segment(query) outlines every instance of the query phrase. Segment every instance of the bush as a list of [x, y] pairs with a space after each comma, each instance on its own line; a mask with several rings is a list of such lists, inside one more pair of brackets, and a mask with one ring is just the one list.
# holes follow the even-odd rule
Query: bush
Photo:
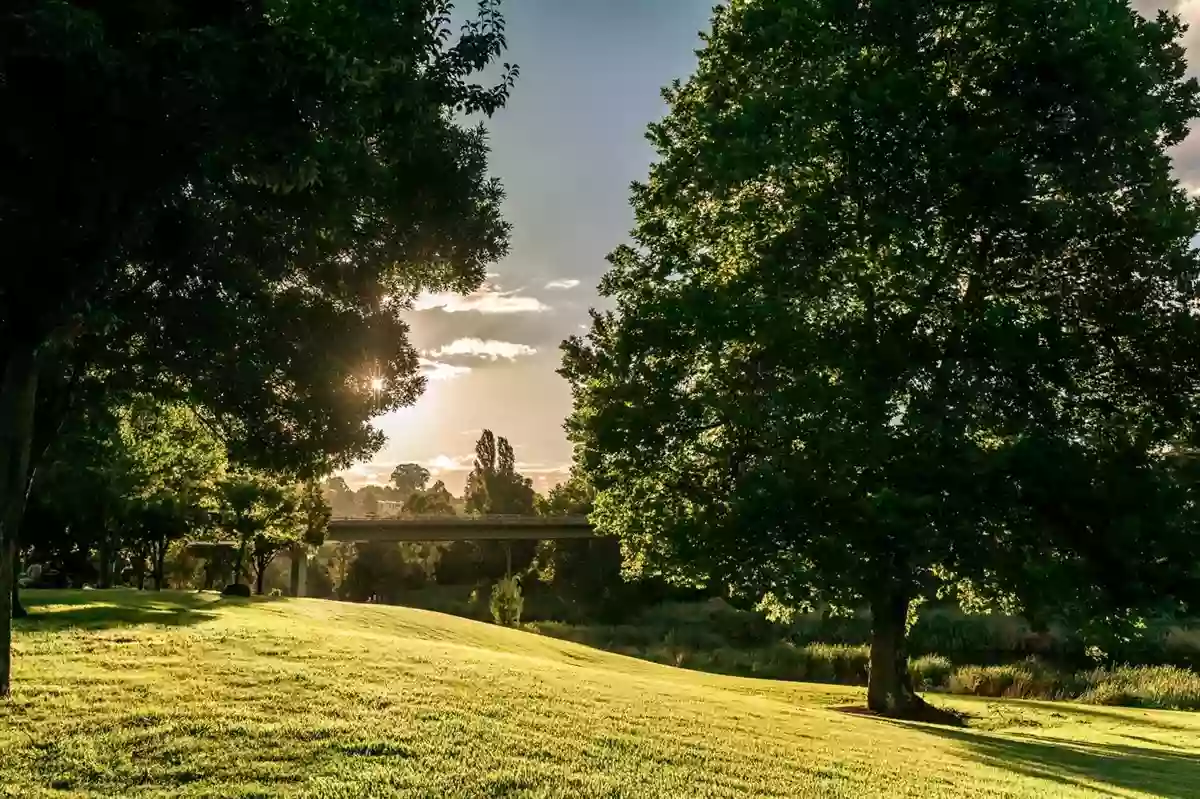
[[520, 622], [523, 606], [523, 600], [519, 583], [516, 578], [506, 577], [496, 582], [492, 589], [490, 606], [494, 622], [504, 626], [518, 626]]
[[249, 585], [239, 583], [235, 583], [226, 586], [220, 594], [225, 597], [238, 597], [249, 598], [251, 595], [251, 589]]
[[748, 648], [771, 646], [784, 638], [784, 628], [768, 620], [761, 613], [737, 609], [718, 597], [702, 602], [668, 602], [646, 608], [631, 620], [638, 626], [672, 632], [681, 643], [685, 641], [697, 648], [714, 648], [729, 646]]
[[1033, 659], [1005, 666], [970, 666], [957, 669], [948, 680], [948, 689], [953, 693], [990, 697], [1061, 700], [1073, 700], [1093, 704], [1186, 710], [1200, 710], [1200, 674], [1182, 668], [1167, 666], [1124, 667], [1076, 672], [1059, 671]]
[[1096, 670], [1079, 676], [1079, 680], [1087, 685], [1079, 699], [1084, 703], [1182, 710], [1200, 710], [1200, 674], [1186, 669], [1170, 666], [1132, 667], [1125, 666], [1112, 670]]
[[[920, 691], [940, 690], [982, 697], [1080, 701], [1090, 703], [1200, 711], [1200, 674], [1182, 668], [1162, 666], [1073, 671], [1057, 669], [1035, 656], [1011, 664], [955, 666], [951, 659], [940, 655], [926, 655], [909, 660], [909, 667], [915, 688]], [[765, 647], [744, 648], [721, 644], [710, 647], [691, 647], [690, 634], [681, 636], [678, 632], [631, 625], [579, 626], [553, 622], [531, 624], [534, 632], [672, 666], [716, 673], [781, 680], [866, 685], [869, 675], [869, 649], [865, 646], [811, 643], [804, 646], [782, 641]]]
[[925, 655], [910, 661], [909, 667], [914, 686], [919, 691], [941, 690], [947, 687], [949, 680], [955, 669], [954, 665], [948, 658], [938, 655]]

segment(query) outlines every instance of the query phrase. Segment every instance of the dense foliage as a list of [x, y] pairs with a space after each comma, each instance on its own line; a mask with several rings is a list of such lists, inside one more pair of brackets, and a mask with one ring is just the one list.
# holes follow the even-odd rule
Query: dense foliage
[[215, 491], [227, 465], [224, 446], [186, 405], [158, 403], [138, 395], [124, 403], [102, 405], [65, 427], [46, 456], [32, 490], [21, 533], [30, 561], [55, 563], [74, 583], [90, 582], [106, 587], [128, 570], [135, 581], [140, 586], [150, 570], [158, 587], [163, 586], [165, 554], [172, 541], [210, 525], [217, 507]]
[[100, 406], [66, 426], [55, 442], [32, 489], [21, 538], [28, 543], [20, 549], [26, 561], [47, 573], [39, 579], [63, 585], [92, 584], [102, 588], [125, 583], [141, 588], [151, 576], [157, 589], [166, 586], [173, 571], [176, 585], [189, 583], [198, 565], [175, 544], [184, 540], [233, 540], [237, 545], [228, 567], [235, 582], [251, 566], [261, 594], [265, 570], [280, 551], [292, 546], [320, 546], [331, 513], [318, 487], [311, 482], [301, 484], [260, 471], [230, 468], [223, 442], [187, 406], [135, 396], [124, 402]]
[[634, 244], [616, 249], [601, 288], [616, 310], [596, 315], [589, 335], [566, 342], [563, 373], [572, 382], [576, 407], [569, 424], [586, 476], [598, 491], [593, 519], [602, 531], [621, 535], [635, 567], [685, 582], [713, 583], [790, 607], [870, 605], [874, 621], [869, 705], [890, 714], [920, 709], [906, 666], [905, 628], [915, 602], [952, 590], [1107, 622], [1153, 604], [1172, 609], [1196, 600], [1195, 533], [1185, 514], [1192, 486], [1177, 479], [1174, 455], [1195, 446], [1200, 329], [1196, 316], [1198, 205], [1172, 177], [1166, 149], [1180, 142], [1200, 110], [1200, 86], [1186, 76], [1178, 18], [1142, 19], [1122, 0], [1028, 0], [1013, 2], [736, 0], [715, 13], [695, 74], [665, 91], [670, 113], [649, 132], [659, 157], [646, 183], [633, 188]]
[[[506, 100], [516, 72], [506, 67], [493, 87], [475, 81], [506, 45], [496, 0], [488, 0], [454, 37], [448, 0], [355, 3], [307, 0], [194, 3], [175, 0], [14, 0], [0, 10], [0, 237], [9, 261], [0, 275], [0, 571], [0, 695], [8, 693], [9, 588], [18, 527], [38, 451], [35, 430], [56, 431], [76, 385], [94, 382], [185, 402], [220, 429], [233, 459], [243, 466], [310, 478], [377, 451], [383, 440], [369, 422], [375, 414], [413, 402], [424, 386], [401, 313], [421, 290], [471, 290], [507, 248], [508, 229], [499, 212], [502, 188], [486, 174], [487, 148], [483, 129], [462, 126], [464, 115], [495, 112]], [[68, 402], [44, 401], [63, 386]]]

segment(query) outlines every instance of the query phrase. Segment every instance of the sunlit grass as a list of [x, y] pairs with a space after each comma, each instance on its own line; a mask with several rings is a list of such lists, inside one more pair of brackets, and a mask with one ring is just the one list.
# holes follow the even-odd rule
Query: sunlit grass
[[944, 797], [949, 796], [1196, 796], [1200, 780], [1200, 714], [936, 698], [975, 715], [974, 728], [963, 730], [894, 723], [838, 712], [836, 706], [863, 702], [860, 689], [724, 677], [657, 665], [537, 635], [419, 610], [307, 600], [229, 601], [206, 595], [111, 592], [29, 593], [33, 619], [17, 623], [15, 697], [0, 707], [0, 795], [35, 796], [654, 796]]

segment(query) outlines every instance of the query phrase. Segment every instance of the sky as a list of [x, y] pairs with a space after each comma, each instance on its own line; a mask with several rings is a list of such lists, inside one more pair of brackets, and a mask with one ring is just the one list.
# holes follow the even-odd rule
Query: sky
[[542, 491], [565, 478], [572, 454], [561, 425], [570, 410], [569, 386], [556, 372], [560, 362], [559, 343], [588, 323], [587, 310], [600, 303], [595, 289], [607, 265], [604, 257], [627, 239], [633, 220], [629, 204], [629, 184], [646, 176], [653, 154], [643, 132], [666, 112], [659, 90], [676, 78], [685, 78], [694, 70], [700, 30], [708, 29], [712, 0], [508, 0], [503, 4], [509, 49], [502, 60], [518, 63], [521, 72], [508, 105], [487, 122], [492, 145], [491, 172], [506, 186], [505, 215], [513, 227], [510, 255], [494, 267], [483, 289], [472, 296], [420, 297], [409, 317], [412, 343], [426, 360], [427, 390], [415, 405], [376, 420], [389, 443], [371, 460], [342, 473], [353, 489], [370, 482], [385, 484], [395, 464], [420, 462], [458, 495], [471, 467], [474, 444], [483, 427], [511, 440], [521, 470]]
[[[396, 463], [420, 462], [458, 495], [472, 464], [474, 443], [483, 427], [511, 440], [520, 469], [542, 492], [566, 477], [572, 453], [561, 426], [570, 409], [569, 387], [555, 371], [560, 362], [559, 343], [585, 326], [588, 308], [600, 304], [595, 288], [606, 267], [605, 256], [626, 239], [633, 222], [629, 201], [629, 182], [645, 178], [653, 154], [643, 132], [666, 112], [659, 90], [675, 78], [686, 78], [695, 66], [700, 31], [708, 28], [711, 0], [509, 0], [504, 4], [509, 48], [503, 60], [518, 63], [521, 73], [508, 105], [487, 123], [492, 140], [491, 172], [506, 186], [504, 214], [513, 226], [511, 254], [495, 266], [483, 288], [471, 296], [422, 296], [409, 316], [412, 343], [422, 354], [428, 387], [415, 405], [376, 420], [389, 442], [373, 459], [342, 473], [351, 487], [386, 482]], [[1134, 0], [1133, 7], [1145, 14], [1166, 7], [1194, 24], [1184, 43], [1195, 54], [1193, 74], [1200, 70], [1200, 0]], [[1200, 138], [1193, 136], [1174, 153], [1177, 176], [1187, 185], [1200, 188]]]

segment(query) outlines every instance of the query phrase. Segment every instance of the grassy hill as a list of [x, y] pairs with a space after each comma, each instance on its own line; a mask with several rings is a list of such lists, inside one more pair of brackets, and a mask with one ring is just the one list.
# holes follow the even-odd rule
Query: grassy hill
[[0, 796], [309, 796], [314, 797], [445, 796], [755, 796], [867, 797], [1126, 796], [1192, 797], [1200, 795], [1200, 714], [1087, 707], [1061, 704], [937, 699], [974, 716], [969, 730], [894, 723], [837, 709], [863, 702], [858, 689], [724, 677], [674, 669], [561, 641], [426, 611], [309, 600], [222, 601], [211, 595], [91, 591], [28, 593], [34, 618], [17, 623], [15, 697], [0, 706]]

